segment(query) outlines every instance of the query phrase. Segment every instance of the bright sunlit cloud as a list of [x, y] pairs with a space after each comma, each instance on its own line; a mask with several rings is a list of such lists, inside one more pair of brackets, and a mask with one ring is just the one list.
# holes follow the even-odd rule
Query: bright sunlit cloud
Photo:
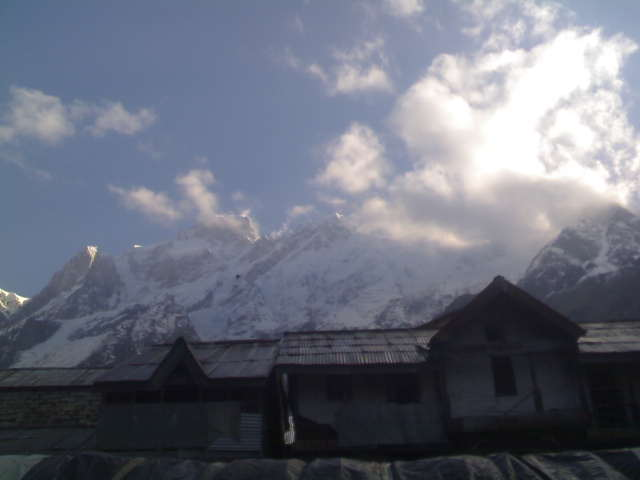
[[162, 223], [166, 223], [176, 221], [182, 217], [182, 213], [173, 203], [167, 194], [162, 192], [155, 192], [145, 187], [134, 187], [126, 189], [108, 184], [108, 189], [111, 193], [115, 194], [126, 208], [139, 212], [146, 216], [152, 220]]
[[386, 182], [385, 178], [390, 171], [390, 167], [385, 156], [384, 148], [374, 131], [369, 127], [354, 122], [346, 132], [330, 143], [326, 148], [325, 153], [327, 162], [324, 168], [314, 180], [319, 184], [334, 187], [351, 194], [360, 194], [372, 188], [384, 186]]
[[[258, 231], [258, 225], [251, 217], [250, 210], [246, 209], [238, 213], [233, 213], [221, 211], [217, 194], [211, 189], [215, 183], [215, 176], [210, 170], [200, 169], [193, 169], [176, 177], [175, 182], [178, 188], [178, 195], [173, 197], [163, 192], [157, 192], [143, 186], [124, 188], [112, 185], [107, 186], [108, 190], [119, 198], [121, 202], [126, 208], [139, 212], [151, 220], [169, 225], [184, 218], [193, 218], [197, 224], [207, 227], [222, 227], [236, 230], [247, 229], [247, 221], [253, 230]], [[243, 194], [236, 192], [234, 201], [239, 202], [244, 200]]]
[[[555, 4], [506, 1], [460, 3], [471, 21], [467, 33], [479, 41], [474, 53], [437, 55], [424, 75], [399, 96], [389, 118], [394, 133], [404, 142], [413, 167], [394, 176], [373, 173], [370, 179], [360, 173], [380, 171], [368, 166], [350, 172], [348, 167], [369, 158], [383, 158], [361, 152], [352, 155], [353, 161], [331, 161], [321, 178], [325, 185], [341, 186], [342, 192], [353, 195], [365, 192], [374, 185], [379, 189], [375, 196], [351, 201], [354, 216], [365, 231], [377, 231], [405, 241], [425, 241], [453, 248], [498, 244], [507, 245], [525, 258], [560, 228], [600, 203], [613, 202], [629, 205], [639, 186], [638, 133], [629, 121], [624, 104], [622, 69], [627, 58], [638, 46], [624, 35], [606, 35], [599, 30], [570, 26], [570, 16]], [[384, 152], [384, 145], [378, 143], [375, 151]]]

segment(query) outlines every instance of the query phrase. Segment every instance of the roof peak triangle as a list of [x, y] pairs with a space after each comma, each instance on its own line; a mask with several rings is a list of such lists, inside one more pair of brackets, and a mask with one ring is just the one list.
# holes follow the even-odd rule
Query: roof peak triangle
[[184, 337], [180, 336], [175, 341], [169, 351], [158, 365], [150, 378], [149, 383], [156, 387], [160, 387], [165, 384], [171, 375], [183, 364], [192, 380], [197, 384], [204, 385], [208, 383], [207, 375], [188, 344]]
[[452, 330], [477, 318], [479, 313], [488, 308], [492, 302], [501, 296], [506, 296], [520, 306], [535, 313], [542, 319], [560, 329], [567, 335], [576, 339], [586, 333], [582, 327], [562, 314], [553, 309], [543, 302], [507, 280], [499, 274], [481, 291], [477, 294], [465, 305], [458, 309], [435, 318], [420, 328], [437, 329], [438, 333], [433, 337], [433, 341], [444, 340]]

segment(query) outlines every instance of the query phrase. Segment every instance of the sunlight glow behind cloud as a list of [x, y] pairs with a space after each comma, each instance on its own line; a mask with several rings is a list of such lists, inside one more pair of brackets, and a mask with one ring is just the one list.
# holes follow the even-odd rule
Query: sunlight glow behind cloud
[[[627, 57], [637, 49], [636, 44], [623, 35], [605, 36], [600, 30], [571, 26], [569, 14], [553, 3], [500, 1], [460, 3], [472, 22], [466, 33], [477, 39], [478, 49], [472, 54], [441, 54], [435, 58], [424, 75], [399, 96], [389, 120], [393, 130], [404, 142], [413, 167], [385, 181], [367, 181], [365, 177], [345, 167], [357, 161], [329, 163], [323, 178], [325, 185], [341, 185], [343, 192], [354, 195], [366, 192], [371, 183], [384, 188], [371, 198], [353, 198], [354, 216], [364, 230], [381, 232], [404, 241], [425, 241], [453, 248], [498, 244], [507, 245], [524, 258], [559, 229], [598, 203], [615, 202], [630, 205], [639, 185], [638, 134], [629, 121], [624, 107], [622, 69]], [[383, 179], [374, 166], [373, 179]], [[380, 143], [375, 150], [383, 152], [385, 147]], [[368, 158], [360, 152], [353, 158]], [[367, 134], [377, 139], [375, 131]]]

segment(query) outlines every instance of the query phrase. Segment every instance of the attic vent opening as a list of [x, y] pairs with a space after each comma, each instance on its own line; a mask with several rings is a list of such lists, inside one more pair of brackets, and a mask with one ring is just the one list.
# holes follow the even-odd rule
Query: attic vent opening
[[511, 357], [506, 356], [491, 356], [491, 366], [493, 374], [495, 395], [498, 397], [507, 396], [513, 396], [517, 394], [516, 380]]

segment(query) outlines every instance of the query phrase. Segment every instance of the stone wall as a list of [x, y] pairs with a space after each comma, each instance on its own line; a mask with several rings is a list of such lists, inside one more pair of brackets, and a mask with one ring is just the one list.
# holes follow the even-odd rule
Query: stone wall
[[96, 425], [101, 403], [101, 397], [99, 393], [87, 391], [75, 390], [71, 391], [35, 390], [28, 391], [22, 390], [14, 390], [10, 391], [0, 391], [0, 428], [64, 427], [71, 426], [91, 427]]

